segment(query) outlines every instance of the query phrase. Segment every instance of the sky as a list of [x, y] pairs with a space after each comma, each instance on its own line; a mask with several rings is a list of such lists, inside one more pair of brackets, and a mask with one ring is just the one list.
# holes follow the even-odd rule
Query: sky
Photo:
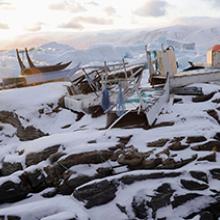
[[169, 26], [179, 22], [190, 23], [191, 19], [208, 18], [218, 18], [220, 9], [220, 0], [0, 0], [0, 43], [18, 39], [22, 36], [38, 33], [77, 32], [84, 33], [82, 32], [109, 30], [141, 28], [152, 28], [164, 26]]

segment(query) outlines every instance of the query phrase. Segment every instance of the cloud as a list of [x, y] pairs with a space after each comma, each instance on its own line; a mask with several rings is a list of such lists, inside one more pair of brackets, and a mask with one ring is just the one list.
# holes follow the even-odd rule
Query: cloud
[[0, 29], [6, 30], [10, 28], [9, 27], [8, 24], [0, 22]]
[[84, 29], [83, 25], [79, 23], [79, 22], [74, 20], [75, 19], [70, 20], [69, 22], [62, 24], [58, 27], [63, 28], [73, 29], [80, 30]]
[[217, 7], [220, 8], [220, 1], [218, 0], [207, 0], [208, 2], [212, 4], [213, 7]]
[[149, 16], [156, 17], [164, 16], [166, 14], [167, 6], [169, 6], [169, 4], [164, 0], [145, 0], [145, 1], [144, 5], [136, 10], [135, 13], [136, 14], [140, 16], [144, 16], [145, 17]]
[[112, 15], [116, 14], [116, 9], [111, 6], [109, 6], [104, 9], [108, 16], [112, 16]]
[[113, 20], [111, 19], [101, 17], [101, 18], [90, 16], [86, 17], [82, 16], [79, 16], [75, 18], [78, 22], [89, 24], [104, 25], [106, 25], [113, 24]]
[[105, 18], [100, 18], [91, 16], [85, 17], [87, 16], [78, 16], [71, 19], [71, 20], [66, 23], [61, 24], [59, 27], [64, 28], [79, 29], [77, 30], [83, 29], [85, 24], [100, 25], [108, 25], [113, 24], [113, 20]]
[[26, 28], [27, 31], [34, 32], [40, 31], [42, 29], [43, 23], [39, 22], [34, 24], [33, 24], [27, 27]]
[[63, 11], [63, 10], [76, 13], [79, 12], [86, 11], [85, 7], [84, 7], [78, 2], [74, 0], [70, 1], [63, 1], [49, 5], [49, 9], [52, 10], [54, 10]]
[[9, 2], [4, 0], [0, 0], [0, 9], [14, 9], [13, 5]]
[[90, 5], [95, 6], [99, 6], [99, 4], [98, 3], [94, 1], [91, 1], [87, 3]]
[[203, 28], [207, 26], [219, 26], [220, 20], [220, 18], [216, 18], [203, 16], [196, 16], [192, 17], [184, 17], [174, 18], [176, 19], [172, 22], [174, 25], [178, 25], [195, 26], [202, 26]]

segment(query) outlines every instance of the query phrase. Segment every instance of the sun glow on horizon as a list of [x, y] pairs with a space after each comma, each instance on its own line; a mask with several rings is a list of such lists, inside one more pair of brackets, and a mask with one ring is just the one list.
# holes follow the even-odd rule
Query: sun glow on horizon
[[167, 26], [176, 22], [178, 17], [191, 17], [195, 16], [212, 17], [219, 17], [218, 12], [218, 8], [211, 4], [214, 0], [206, 1], [208, 0], [185, 0], [183, 1], [175, 0], [110, 0], [112, 1], [102, 0], [26, 0], [0, 0], [0, 43], [4, 45], [0, 47], [4, 47], [7, 42], [13, 42], [13, 46], [18, 41], [24, 41], [26, 36], [40, 33], [77, 32], [82, 33], [92, 31], [111, 30], [124, 29], [161, 27], [162, 26]]

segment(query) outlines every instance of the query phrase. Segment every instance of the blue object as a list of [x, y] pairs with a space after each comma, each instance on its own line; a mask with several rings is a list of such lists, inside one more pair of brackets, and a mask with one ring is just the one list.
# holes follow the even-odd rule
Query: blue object
[[118, 117], [119, 117], [124, 114], [125, 110], [125, 106], [123, 94], [121, 84], [117, 85], [119, 86], [119, 88], [117, 100], [116, 105], [116, 113]]
[[111, 104], [110, 105], [110, 101], [109, 92], [107, 87], [105, 84], [104, 90], [103, 88], [102, 95], [101, 106], [104, 111], [105, 111], [109, 109]]

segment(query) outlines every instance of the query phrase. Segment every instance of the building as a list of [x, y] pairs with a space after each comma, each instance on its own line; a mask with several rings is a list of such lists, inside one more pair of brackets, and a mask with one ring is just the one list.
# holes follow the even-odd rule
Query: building
[[220, 68], [220, 45], [214, 45], [213, 47], [208, 50], [207, 55], [207, 65], [210, 67]]

